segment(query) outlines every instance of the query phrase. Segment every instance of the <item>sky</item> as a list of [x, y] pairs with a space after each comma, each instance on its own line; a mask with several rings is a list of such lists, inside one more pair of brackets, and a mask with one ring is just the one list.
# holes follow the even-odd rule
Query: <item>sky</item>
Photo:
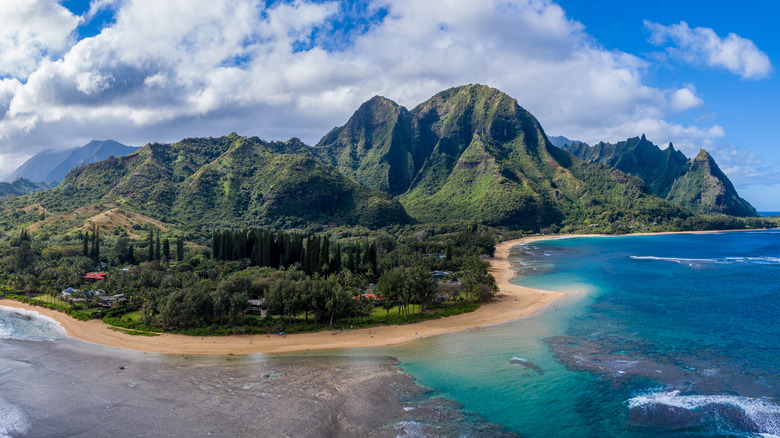
[[1, 0], [0, 5], [0, 175], [10, 172], [40, 150], [80, 147], [93, 139], [112, 139], [135, 147], [151, 142], [174, 142], [186, 137], [221, 136], [232, 132], [274, 141], [297, 137], [313, 145], [333, 127], [343, 125], [361, 103], [380, 94], [410, 109], [446, 88], [472, 83], [486, 84], [507, 93], [538, 118], [547, 133], [594, 144], [600, 141], [615, 142], [642, 135], [663, 148], [670, 143], [690, 157], [707, 148], [744, 197], [760, 211], [780, 211], [780, 151], [770, 130], [780, 122], [779, 41], [774, 28], [780, 1], [670, 1], [638, 2], [611, 0], [365, 0], [359, 1], [293, 0]]

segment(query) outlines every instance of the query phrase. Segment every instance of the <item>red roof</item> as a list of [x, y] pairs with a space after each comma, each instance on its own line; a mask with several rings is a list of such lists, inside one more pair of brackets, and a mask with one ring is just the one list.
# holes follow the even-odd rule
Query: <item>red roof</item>
[[[365, 293], [367, 294], [362, 294], [362, 297], [364, 297], [368, 299], [379, 300], [383, 299], [379, 296], [373, 293]], [[353, 299], [357, 299], [360, 297], [353, 297]]]
[[87, 279], [93, 279], [102, 280], [106, 278], [107, 274], [106, 272], [90, 272], [85, 274], [82, 278]]

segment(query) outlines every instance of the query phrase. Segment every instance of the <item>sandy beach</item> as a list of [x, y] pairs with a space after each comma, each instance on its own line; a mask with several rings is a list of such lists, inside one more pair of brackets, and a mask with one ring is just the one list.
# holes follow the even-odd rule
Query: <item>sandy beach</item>
[[177, 354], [218, 355], [238, 354], [271, 353], [326, 349], [387, 346], [401, 344], [420, 338], [502, 323], [534, 314], [566, 294], [518, 286], [509, 282], [516, 274], [507, 258], [511, 247], [529, 241], [550, 239], [550, 236], [537, 236], [503, 242], [497, 245], [494, 258], [489, 259], [489, 271], [497, 281], [499, 292], [493, 301], [470, 313], [405, 325], [380, 326], [339, 332], [335, 335], [328, 331], [281, 336], [277, 335], [240, 335], [217, 337], [203, 337], [167, 334], [154, 337], [134, 336], [112, 330], [100, 320], [78, 321], [63, 313], [6, 299], [0, 301], [0, 305], [31, 310], [56, 320], [62, 325], [68, 336], [92, 343], [140, 351]]

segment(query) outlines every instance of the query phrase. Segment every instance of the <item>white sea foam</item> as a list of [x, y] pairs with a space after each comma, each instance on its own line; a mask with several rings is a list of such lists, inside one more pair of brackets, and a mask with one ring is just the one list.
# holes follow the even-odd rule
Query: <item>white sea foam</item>
[[401, 432], [397, 436], [397, 438], [421, 438], [434, 437], [437, 435], [430, 435], [426, 434], [422, 424], [418, 422], [412, 421], [401, 421], [395, 425], [395, 429]]
[[513, 357], [509, 360], [511, 361], [522, 362], [528, 362], [528, 360], [524, 358], [518, 357]]
[[678, 390], [670, 391], [654, 392], [638, 395], [628, 400], [629, 409], [644, 408], [659, 405], [690, 410], [719, 406], [728, 406], [737, 408], [744, 413], [745, 417], [753, 423], [759, 433], [765, 436], [780, 436], [780, 406], [769, 399], [765, 399], [728, 395], [680, 395]]
[[23, 436], [27, 436], [31, 428], [32, 424], [30, 419], [26, 412], [17, 405], [6, 400], [0, 396], [0, 438], [9, 438]]
[[683, 264], [698, 263], [734, 263], [757, 264], [780, 264], [780, 258], [776, 257], [733, 257], [711, 258], [682, 258], [670, 257], [648, 256], [630, 256], [631, 259], [638, 260], [667, 261]]
[[[37, 340], [55, 339], [66, 336], [66, 332], [60, 323], [49, 317], [34, 311], [4, 306], [0, 306], [0, 339], [14, 339]], [[7, 317], [4, 321], [2, 318], [4, 313]]]

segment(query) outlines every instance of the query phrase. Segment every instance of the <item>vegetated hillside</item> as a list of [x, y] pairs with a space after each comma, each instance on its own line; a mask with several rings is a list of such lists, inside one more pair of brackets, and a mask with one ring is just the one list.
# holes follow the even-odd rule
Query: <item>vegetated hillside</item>
[[78, 166], [103, 160], [113, 156], [122, 156], [132, 153], [140, 148], [128, 146], [112, 140], [101, 141], [92, 139], [87, 145], [62, 151], [48, 150], [35, 155], [6, 177], [4, 181], [10, 181], [19, 177], [28, 179], [32, 181], [55, 182], [61, 182], [70, 170]]
[[11, 182], [0, 182], [0, 196], [17, 196], [35, 192], [49, 189], [57, 185], [56, 184], [44, 183], [36, 183], [24, 178], [17, 178]]
[[412, 119], [407, 109], [384, 97], [376, 96], [362, 105], [344, 126], [335, 128], [322, 139], [313, 150], [322, 160], [335, 166], [352, 179], [373, 190], [380, 190], [397, 196], [406, 191], [427, 157], [427, 152], [413, 147], [411, 131], [412, 127]]
[[666, 199], [687, 207], [696, 212], [703, 213], [721, 213], [734, 216], [747, 217], [759, 217], [756, 209], [745, 200], [739, 196], [729, 179], [721, 170], [707, 151], [701, 149], [699, 153], [694, 159], [690, 160], [688, 172], [675, 180]]
[[443, 91], [410, 111], [384, 98], [376, 97], [364, 104], [345, 126], [333, 130], [321, 140], [316, 148], [316, 155], [338, 166], [362, 184], [396, 194], [411, 216], [422, 221], [469, 221], [531, 229], [563, 222], [577, 222], [624, 215], [641, 218], [685, 217], [681, 209], [650, 194], [640, 180], [602, 166], [586, 163], [557, 148], [550, 143], [537, 120], [513, 99], [500, 91], [481, 85], [469, 85]]
[[612, 144], [602, 142], [594, 146], [577, 142], [563, 149], [587, 161], [602, 163], [626, 173], [640, 177], [651, 191], [657, 195], [699, 214], [719, 213], [742, 217], [757, 216], [755, 209], [738, 195], [732, 184], [707, 152], [703, 150], [695, 159], [690, 160], [682, 153], [674, 149], [671, 143], [667, 149], [663, 150], [649, 141], [643, 136]]
[[[15, 200], [14, 204], [39, 203], [53, 213], [62, 213], [86, 206], [107, 204], [165, 221], [179, 222], [191, 226], [208, 226], [275, 225], [281, 227], [297, 226], [307, 223], [380, 226], [388, 224], [404, 223], [409, 220], [401, 205], [385, 193], [371, 191], [350, 180], [331, 166], [320, 163], [307, 154], [279, 154], [258, 138], [245, 138], [232, 134], [221, 138], [186, 139], [174, 144], [150, 144], [129, 156], [113, 158], [74, 169], [57, 188]], [[292, 148], [298, 140], [292, 140], [284, 149]]]

